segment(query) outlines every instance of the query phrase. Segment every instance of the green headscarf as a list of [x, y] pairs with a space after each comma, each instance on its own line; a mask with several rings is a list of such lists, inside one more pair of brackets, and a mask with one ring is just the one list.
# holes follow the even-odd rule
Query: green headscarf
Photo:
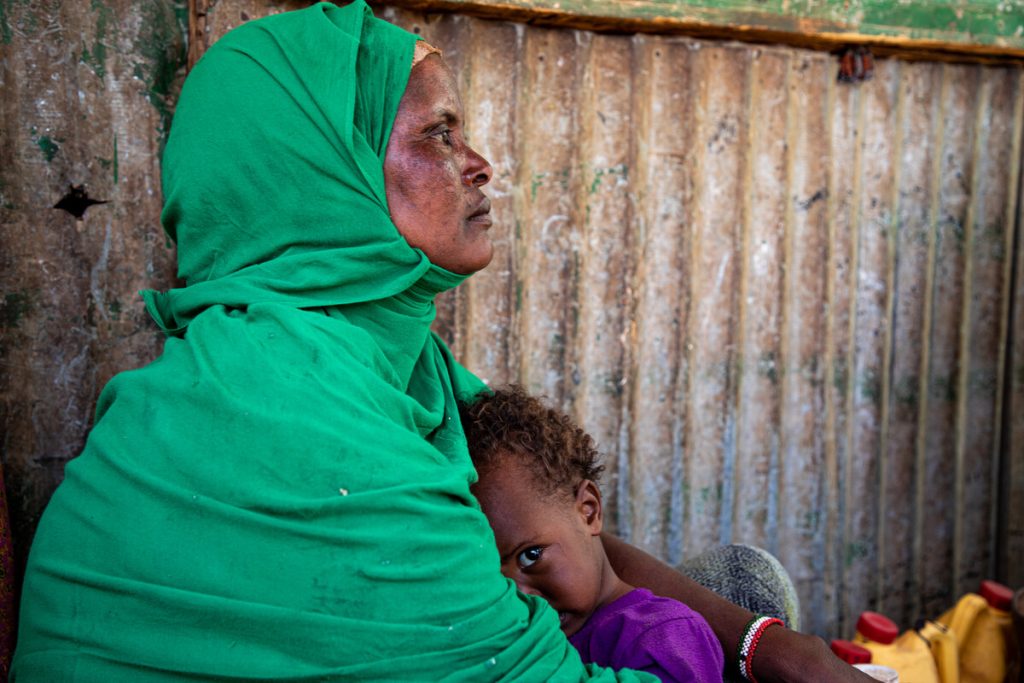
[[408, 79], [415, 37], [375, 18], [361, 0], [341, 9], [327, 3], [245, 24], [215, 44], [187, 79], [164, 158], [165, 228], [179, 243], [179, 273], [188, 286], [164, 294], [146, 293], [147, 308], [169, 336], [162, 356], [147, 367], [115, 376], [101, 394], [94, 428], [80, 457], [72, 461], [39, 526], [26, 577], [13, 681], [322, 680], [612, 680], [614, 673], [584, 666], [559, 632], [555, 612], [501, 577], [492, 534], [468, 487], [475, 480], [454, 402], [483, 388], [430, 331], [434, 296], [464, 279], [437, 267], [405, 242], [389, 219], [381, 169], [391, 125]]

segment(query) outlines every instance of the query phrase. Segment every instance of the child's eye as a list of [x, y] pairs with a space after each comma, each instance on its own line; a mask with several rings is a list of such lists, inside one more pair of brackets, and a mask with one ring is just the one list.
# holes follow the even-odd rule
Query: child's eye
[[524, 569], [531, 566], [541, 559], [544, 549], [538, 546], [534, 546], [523, 551], [518, 555], [517, 560], [520, 567]]

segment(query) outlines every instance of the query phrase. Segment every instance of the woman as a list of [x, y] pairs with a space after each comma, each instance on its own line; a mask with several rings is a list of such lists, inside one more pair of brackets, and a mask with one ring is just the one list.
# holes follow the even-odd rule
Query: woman
[[[481, 190], [492, 170], [463, 140], [461, 105], [450, 70], [409, 34], [374, 18], [361, 0], [342, 9], [326, 3], [244, 25], [218, 42], [189, 75], [164, 156], [165, 229], [178, 242], [179, 272], [187, 286], [164, 294], [146, 293], [147, 309], [169, 336], [163, 354], [152, 365], [114, 377], [99, 399], [96, 422], [82, 455], [72, 462], [40, 525], [26, 577], [13, 681], [300, 680], [647, 680], [640, 673], [585, 670], [559, 631], [557, 616], [541, 602], [518, 594], [501, 576], [489, 528], [468, 489], [474, 477], [455, 404], [482, 388], [429, 330], [435, 296], [486, 265], [491, 258], [489, 205]], [[673, 591], [693, 592], [708, 609], [727, 609], [723, 623], [734, 644], [747, 613], [729, 609], [629, 547], [615, 543], [612, 559]], [[813, 652], [817, 641], [774, 635]]]

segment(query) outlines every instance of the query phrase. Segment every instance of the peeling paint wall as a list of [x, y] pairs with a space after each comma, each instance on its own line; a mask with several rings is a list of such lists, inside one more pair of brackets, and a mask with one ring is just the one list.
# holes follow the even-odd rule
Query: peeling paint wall
[[[618, 532], [673, 563], [722, 542], [752, 542], [774, 551], [795, 578], [807, 631], [848, 636], [861, 609], [878, 608], [906, 625], [919, 614], [934, 614], [986, 576], [1024, 585], [1024, 285], [1011, 274], [1024, 268], [1014, 235], [1018, 225], [1024, 84], [1021, 68], [880, 60], [873, 81], [837, 84], [835, 58], [825, 53], [670, 37], [597, 34], [383, 8], [379, 13], [442, 46], [461, 79], [471, 140], [492, 163], [495, 260], [440, 304], [437, 328], [465, 364], [492, 383], [518, 381], [570, 411], [597, 438], [608, 458], [605, 491]], [[134, 292], [172, 283], [173, 253], [159, 230], [159, 150], [184, 56], [180, 2], [92, 3], [89, 9], [2, 0], [1, 153], [0, 342], [3, 461], [22, 543], [69, 458], [80, 450], [99, 388], [114, 372], [141, 364], [159, 352], [160, 339]], [[193, 58], [231, 26], [303, 3], [197, 0]], [[110, 203], [90, 207], [81, 222], [52, 206], [72, 182]]]
[[[0, 440], [18, 557], [22, 564], [32, 531], [53, 488], [62, 479], [64, 464], [82, 448], [100, 387], [116, 372], [150, 361], [162, 345], [161, 336], [147, 318], [137, 293], [142, 288], [169, 286], [174, 272], [174, 252], [160, 228], [159, 151], [173, 111], [173, 95], [184, 73], [187, 3], [169, 0], [76, 2], [0, 0], [0, 239]], [[107, 201], [87, 208], [81, 220], [54, 206], [73, 186], [81, 185], [90, 198]]]

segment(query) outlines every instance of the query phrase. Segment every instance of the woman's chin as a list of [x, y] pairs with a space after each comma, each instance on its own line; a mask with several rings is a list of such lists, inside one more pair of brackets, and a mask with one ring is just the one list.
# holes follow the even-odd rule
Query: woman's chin
[[436, 263], [452, 272], [463, 275], [470, 275], [487, 267], [493, 259], [494, 249], [492, 242], [487, 234], [481, 234], [477, 239], [477, 244], [473, 244], [473, 250], [467, 250], [457, 261], [451, 258], [449, 266], [442, 263]]

